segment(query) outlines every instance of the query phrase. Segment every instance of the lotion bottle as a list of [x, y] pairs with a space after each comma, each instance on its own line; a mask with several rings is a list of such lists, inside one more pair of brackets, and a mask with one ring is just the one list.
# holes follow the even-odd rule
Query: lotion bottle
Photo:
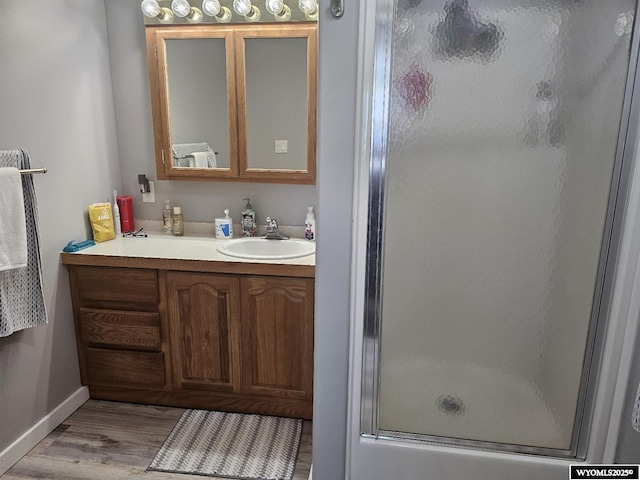
[[305, 239], [312, 241], [316, 241], [316, 224], [314, 210], [314, 206], [310, 206], [307, 208], [307, 212], [305, 220]]
[[172, 219], [173, 217], [172, 227], [173, 225], [172, 231], [174, 236], [184, 236], [184, 225], [183, 216], [181, 212], [181, 207], [175, 206], [173, 209], [173, 214]]
[[252, 207], [250, 203], [250, 198], [245, 198], [246, 202], [245, 210], [241, 213], [241, 235], [246, 237], [255, 236], [257, 231], [256, 224], [256, 214]]
[[215, 218], [215, 235], [217, 239], [229, 239], [233, 238], [233, 224], [232, 220], [229, 216], [229, 209], [224, 209], [225, 217], [223, 218]]
[[166, 200], [162, 213], [163, 223], [163, 233], [168, 234], [172, 234], [173, 230], [173, 220], [172, 216], [173, 214], [172, 209], [170, 204], [170, 200]]

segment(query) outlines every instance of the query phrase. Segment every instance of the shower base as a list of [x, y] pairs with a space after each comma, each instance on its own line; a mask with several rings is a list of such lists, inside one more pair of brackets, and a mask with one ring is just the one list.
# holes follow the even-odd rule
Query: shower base
[[398, 360], [382, 364], [381, 371], [379, 414], [379, 429], [388, 431], [522, 446], [568, 450], [571, 445], [573, 418], [565, 422], [564, 428], [554, 416], [541, 391], [530, 381], [495, 368], [472, 364], [438, 363], [423, 358]]

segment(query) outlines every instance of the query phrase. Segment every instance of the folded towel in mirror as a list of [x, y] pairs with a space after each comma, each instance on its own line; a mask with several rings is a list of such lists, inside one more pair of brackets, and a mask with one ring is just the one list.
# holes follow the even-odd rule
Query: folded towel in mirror
[[194, 167], [197, 168], [208, 168], [207, 153], [205, 152], [195, 152], [191, 154], [194, 158]]
[[[217, 161], [216, 154], [210, 146], [205, 142], [196, 143], [174, 144], [172, 146], [172, 152], [174, 159], [174, 166], [179, 167], [212, 168], [217, 168]], [[206, 162], [195, 159], [194, 154], [197, 153], [206, 153]]]

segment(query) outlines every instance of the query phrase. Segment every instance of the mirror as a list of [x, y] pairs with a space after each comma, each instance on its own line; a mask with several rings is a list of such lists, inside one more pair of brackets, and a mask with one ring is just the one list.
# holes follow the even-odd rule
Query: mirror
[[[218, 168], [229, 169], [231, 155], [230, 151], [229, 112], [226, 99], [226, 61], [225, 40], [215, 38], [171, 39], [166, 40], [167, 83], [170, 94], [169, 101], [172, 162], [175, 167], [192, 168]], [[203, 152], [205, 155], [191, 155], [196, 152]]]
[[316, 112], [316, 23], [294, 24], [228, 25], [203, 25], [160, 27], [146, 26], [158, 179], [182, 179], [315, 184]]

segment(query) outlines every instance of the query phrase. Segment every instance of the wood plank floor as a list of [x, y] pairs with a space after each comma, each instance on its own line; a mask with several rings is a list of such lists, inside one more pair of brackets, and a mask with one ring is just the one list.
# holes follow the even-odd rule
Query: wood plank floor
[[[86, 480], [90, 479], [123, 480], [138, 478], [146, 480], [183, 480], [211, 478], [197, 475], [175, 474], [145, 471], [168, 435], [186, 409], [93, 400], [89, 400], [2, 476], [2, 480], [33, 479], [62, 480]], [[311, 442], [312, 424], [305, 420], [294, 480], [307, 480], [309, 476], [312, 446]]]

